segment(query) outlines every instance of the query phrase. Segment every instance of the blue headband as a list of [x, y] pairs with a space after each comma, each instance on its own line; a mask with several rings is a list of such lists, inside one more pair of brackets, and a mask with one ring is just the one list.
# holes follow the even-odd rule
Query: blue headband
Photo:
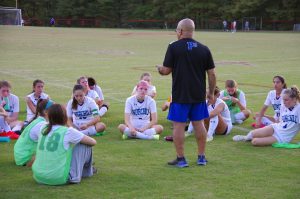
[[54, 103], [52, 100], [48, 100], [48, 101], [45, 107], [45, 110], [49, 109]]

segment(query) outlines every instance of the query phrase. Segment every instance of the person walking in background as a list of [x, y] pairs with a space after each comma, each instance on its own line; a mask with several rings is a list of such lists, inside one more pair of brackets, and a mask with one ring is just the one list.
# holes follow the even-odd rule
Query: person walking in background
[[228, 31], [227, 26], [227, 21], [225, 20], [221, 23], [223, 23], [223, 31], [226, 32]]
[[204, 124], [204, 120], [209, 116], [206, 103], [206, 72], [208, 76], [209, 92], [207, 93], [207, 97], [212, 104], [214, 100], [214, 91], [216, 84], [215, 67], [213, 59], [209, 48], [193, 39], [193, 35], [195, 28], [194, 21], [188, 18], [185, 18], [178, 23], [176, 33], [178, 41], [169, 44], [164, 60], [163, 65], [157, 65], [158, 72], [162, 75], [167, 75], [172, 73], [172, 102], [170, 106], [168, 117], [169, 120], [173, 121], [173, 133], [174, 143], [177, 155], [175, 160], [168, 162], [169, 165], [173, 165], [181, 168], [189, 166], [185, 158], [184, 153], [184, 149], [185, 127], [188, 120], [192, 122], [195, 131], [195, 135], [198, 147], [197, 165], [206, 165], [207, 161], [205, 155], [206, 138], [207, 134]]

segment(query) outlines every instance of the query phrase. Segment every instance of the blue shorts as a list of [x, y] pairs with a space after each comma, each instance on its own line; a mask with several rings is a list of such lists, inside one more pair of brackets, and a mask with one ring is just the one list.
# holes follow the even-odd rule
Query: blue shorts
[[172, 102], [170, 105], [169, 112], [167, 119], [176, 122], [187, 122], [188, 120], [193, 121], [199, 121], [205, 119], [209, 117], [209, 115], [206, 103], [205, 102], [199, 103], [192, 103], [194, 104], [186, 103], [176, 103]]

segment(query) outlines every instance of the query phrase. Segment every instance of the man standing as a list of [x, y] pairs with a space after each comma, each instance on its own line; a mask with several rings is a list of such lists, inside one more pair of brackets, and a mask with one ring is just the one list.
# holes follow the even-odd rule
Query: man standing
[[194, 127], [196, 140], [198, 145], [198, 154], [197, 165], [206, 165], [207, 161], [205, 157], [205, 149], [207, 132], [205, 128], [203, 120], [209, 116], [205, 100], [206, 98], [206, 72], [208, 76], [209, 90], [207, 97], [211, 103], [214, 101], [214, 91], [216, 84], [215, 67], [212, 56], [209, 49], [205, 46], [193, 39], [193, 35], [195, 28], [193, 20], [187, 18], [180, 21], [177, 26], [176, 32], [178, 40], [170, 44], [169, 45], [164, 59], [163, 66], [159, 65], [157, 66], [158, 72], [162, 75], [167, 75], [172, 73], [172, 101], [169, 112], [168, 119], [173, 121], [173, 139], [177, 155], [176, 159], [168, 163], [169, 165], [173, 165], [181, 168], [189, 166], [184, 156], [184, 142], [185, 136], [184, 132], [186, 123], [188, 119], [191, 121]]

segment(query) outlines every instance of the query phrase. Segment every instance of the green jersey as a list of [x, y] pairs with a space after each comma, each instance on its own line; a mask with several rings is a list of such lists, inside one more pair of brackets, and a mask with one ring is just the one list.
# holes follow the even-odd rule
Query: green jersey
[[47, 121], [42, 117], [38, 117], [38, 118], [31, 122], [23, 131], [21, 135], [18, 139], [14, 146], [14, 158], [17, 166], [18, 165], [23, 165], [30, 161], [32, 157], [35, 153], [36, 152], [37, 142], [33, 141], [30, 137], [30, 134], [33, 128], [39, 124], [41, 123], [45, 123]]
[[39, 138], [37, 149], [35, 162], [32, 167], [34, 179], [39, 183], [51, 185], [59, 185], [64, 184], [67, 182], [69, 175], [73, 147], [70, 146], [67, 150], [64, 147], [63, 141], [68, 128], [64, 126], [60, 126], [52, 132], [51, 136], [42, 134]]
[[[234, 102], [230, 99], [229, 100], [225, 100], [225, 102], [227, 105], [230, 111], [230, 112], [235, 114], [241, 112], [240, 108], [239, 107], [236, 103], [232, 103]], [[235, 98], [239, 99], [241, 91], [238, 88], [237, 90], [237, 97]], [[225, 89], [224, 92], [224, 97], [230, 96], [229, 94]]]

